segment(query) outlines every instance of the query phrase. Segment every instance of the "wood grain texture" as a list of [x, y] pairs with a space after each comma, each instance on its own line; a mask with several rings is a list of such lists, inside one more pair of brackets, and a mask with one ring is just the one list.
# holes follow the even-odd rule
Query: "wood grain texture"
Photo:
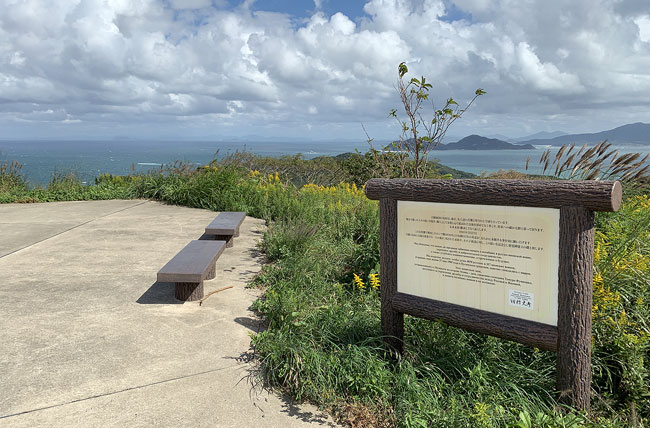
[[382, 330], [386, 347], [396, 352], [401, 352], [403, 348], [404, 324], [404, 315], [393, 308], [393, 298], [397, 291], [397, 201], [393, 199], [382, 199], [379, 204], [380, 208], [380, 270], [381, 304], [381, 316]]
[[215, 263], [211, 265], [211, 266], [208, 270], [204, 279], [207, 280], [211, 280], [216, 278], [216, 260]]
[[615, 181], [501, 180], [478, 180], [470, 179], [448, 180], [418, 179], [371, 179], [366, 183], [365, 192], [367, 197], [374, 200], [389, 198], [397, 200], [448, 203], [556, 208], [581, 205], [592, 211], [615, 211], [619, 209], [622, 198], [622, 189], [620, 183]]
[[202, 299], [204, 296], [204, 291], [203, 282], [198, 283], [178, 282], [175, 285], [175, 298], [179, 300], [186, 301], [194, 301]]
[[427, 319], [442, 321], [449, 325], [461, 328], [466, 330], [490, 335], [514, 341], [545, 350], [556, 351], [558, 344], [558, 329], [554, 326], [548, 325], [489, 312], [403, 293], [396, 293], [393, 299], [393, 308], [403, 313]]
[[580, 410], [589, 411], [590, 403], [591, 377], [592, 295], [594, 228], [594, 213], [580, 207], [563, 207], [560, 211], [560, 241], [558, 289], [558, 334], [557, 385], [561, 401]]

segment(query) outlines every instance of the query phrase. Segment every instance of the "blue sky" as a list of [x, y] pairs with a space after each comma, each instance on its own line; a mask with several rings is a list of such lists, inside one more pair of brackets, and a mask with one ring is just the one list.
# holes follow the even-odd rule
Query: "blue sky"
[[501, 134], [516, 137], [541, 131], [594, 132], [634, 122], [650, 122], [650, 3], [644, 0], [555, 0], [519, 2], [504, 0], [372, 0], [364, 1], [192, 0], [4, 0], [0, 18], [0, 139], [61, 138], [103, 139], [112, 137], [237, 140], [256, 139], [365, 140], [362, 123], [373, 139], [394, 139], [400, 128], [386, 116], [391, 109], [401, 107], [395, 89], [398, 63], [406, 61], [414, 77], [424, 75], [433, 83], [432, 97], [438, 104], [450, 96], [465, 103], [479, 86], [487, 91], [449, 131], [452, 136]]
[[[306, 19], [312, 16], [316, 12], [320, 11], [330, 16], [340, 12], [356, 22], [362, 17], [369, 17], [364, 11], [364, 6], [366, 2], [362, 1], [328, 0], [322, 0], [317, 4], [310, 0], [293, 1], [281, 0], [258, 0], [251, 6], [254, 10], [279, 12], [288, 14], [299, 19]], [[444, 1], [446, 12], [440, 19], [450, 22], [463, 19], [471, 21], [471, 14], [463, 10], [451, 1]], [[244, 2], [240, 1], [230, 1], [229, 4], [231, 8], [239, 6]]]
[[[365, 1], [322, 0], [318, 8], [313, 1], [305, 0], [297, 1], [275, 0], [258, 0], [252, 6], [254, 10], [271, 11], [286, 13], [299, 18], [310, 18], [315, 11], [319, 10], [328, 15], [332, 15], [339, 12], [344, 14], [353, 20], [365, 15], [363, 8]], [[238, 1], [236, 2], [231, 2], [231, 4], [242, 4]]]

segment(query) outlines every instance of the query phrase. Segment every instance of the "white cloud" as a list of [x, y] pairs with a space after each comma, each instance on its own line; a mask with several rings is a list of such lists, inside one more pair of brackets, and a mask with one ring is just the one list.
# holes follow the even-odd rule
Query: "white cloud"
[[643, 15], [634, 20], [639, 28], [639, 39], [643, 42], [650, 43], [650, 15]]
[[583, 92], [584, 88], [575, 75], [568, 73], [560, 72], [557, 66], [551, 63], [542, 63], [527, 43], [522, 42], [517, 45], [516, 52], [517, 57], [521, 70], [521, 79], [533, 87], [542, 91], [547, 91], [568, 94], [573, 94]]
[[[503, 132], [552, 120], [565, 131], [574, 122], [597, 130], [632, 120], [650, 121], [646, 111], [650, 100], [650, 9], [644, 1], [572, 1], [454, 0], [457, 7], [472, 16], [472, 21], [441, 21], [446, 12], [443, 0], [371, 0], [363, 6], [367, 16], [355, 19], [338, 12], [330, 17], [320, 11], [321, 1], [315, 1], [316, 12], [303, 22], [283, 13], [251, 11], [249, 2], [228, 11], [223, 1], [197, 0], [21, 0], [6, 0], [0, 12], [0, 122], [18, 119], [35, 124], [59, 121], [91, 123], [153, 123], [183, 121], [183, 126], [212, 127], [215, 134], [228, 131], [227, 126], [254, 126], [285, 130], [296, 124], [312, 123], [313, 132], [331, 127], [360, 134], [359, 121], [383, 123], [389, 110], [399, 104], [394, 88], [397, 63], [407, 60], [413, 75], [425, 75], [434, 83], [433, 97], [467, 99], [478, 86], [488, 91], [458, 125], [464, 127], [479, 126], [482, 120]], [[618, 118], [607, 107], [624, 104], [627, 111]]]

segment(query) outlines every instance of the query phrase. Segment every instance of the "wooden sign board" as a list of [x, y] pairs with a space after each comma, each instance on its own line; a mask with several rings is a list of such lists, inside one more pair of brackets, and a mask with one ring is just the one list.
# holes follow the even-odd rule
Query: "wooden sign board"
[[403, 293], [537, 322], [557, 326], [559, 235], [559, 209], [397, 201], [397, 291]]
[[608, 181], [469, 180], [370, 179], [365, 186], [366, 197], [380, 201], [380, 243], [382, 328], [387, 346], [398, 352], [402, 351], [404, 314], [442, 321], [450, 325], [557, 352], [557, 385], [562, 401], [578, 409], [589, 410], [591, 383], [591, 347], [594, 211], [617, 211], [623, 197], [620, 183]]

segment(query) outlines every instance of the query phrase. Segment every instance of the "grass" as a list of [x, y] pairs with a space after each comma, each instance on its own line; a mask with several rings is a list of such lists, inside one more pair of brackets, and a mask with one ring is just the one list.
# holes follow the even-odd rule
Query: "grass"
[[[555, 354], [411, 317], [406, 317], [405, 352], [399, 359], [386, 355], [381, 345], [378, 293], [370, 288], [355, 286], [354, 274], [367, 283], [378, 267], [376, 207], [364, 212], [366, 199], [350, 200], [346, 194], [319, 188], [320, 198], [347, 218], [347, 228], [335, 223], [336, 217], [302, 215], [301, 230], [319, 224], [320, 233], [295, 245], [286, 244], [287, 236], [302, 235], [289, 226], [271, 229], [265, 241], [267, 254], [273, 255], [274, 262], [256, 282], [267, 287], [266, 297], [257, 303], [257, 309], [265, 315], [270, 329], [254, 338], [256, 349], [264, 364], [266, 381], [283, 389], [299, 399], [306, 399], [335, 410], [363, 426], [349, 409], [369, 409], [374, 417], [366, 418], [367, 426], [374, 426], [379, 419], [392, 426], [617, 426], [646, 424], [649, 416], [647, 364], [650, 346], [648, 323], [650, 312], [648, 301], [650, 270], [650, 205], [646, 195], [629, 196], [620, 213], [599, 215], [595, 267], [593, 415], [592, 419], [558, 408], [555, 398]], [[362, 233], [354, 215], [367, 227]]]
[[592, 416], [588, 417], [557, 406], [555, 390], [555, 354], [451, 327], [442, 324], [406, 316], [405, 329], [405, 351], [401, 356], [387, 355], [383, 348], [380, 323], [380, 296], [370, 278], [379, 271], [379, 226], [377, 202], [368, 200], [357, 185], [329, 182], [301, 185], [303, 173], [287, 168], [276, 174], [262, 166], [264, 159], [216, 162], [198, 170], [181, 165], [151, 174], [128, 177], [100, 176], [94, 186], [81, 186], [71, 178], [57, 178], [45, 189], [31, 189], [19, 179], [0, 176], [0, 200], [48, 200], [141, 197], [182, 205], [217, 210], [246, 211], [249, 215], [266, 219], [269, 225], [261, 245], [270, 262], [254, 282], [267, 291], [254, 307], [266, 318], [268, 328], [251, 339], [262, 365], [261, 379], [297, 399], [309, 401], [327, 409], [351, 426], [448, 427], [599, 427], [646, 426], [650, 418], [648, 363], [650, 356], [650, 204], [647, 187], [628, 190], [622, 209], [617, 213], [597, 213], [594, 277], [593, 382]]

